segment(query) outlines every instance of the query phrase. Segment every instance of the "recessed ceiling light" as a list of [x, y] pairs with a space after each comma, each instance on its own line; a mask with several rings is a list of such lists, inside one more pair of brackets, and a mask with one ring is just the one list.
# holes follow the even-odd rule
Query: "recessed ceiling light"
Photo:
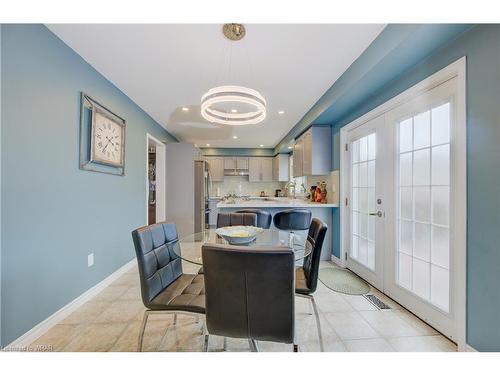
[[210, 144], [208, 143], [205, 145], [208, 147], [210, 147]]
[[262, 144], [260, 144], [260, 147], [264, 147], [264, 145]]
[[236, 113], [239, 112], [235, 109], [231, 109], [231, 113]]
[[293, 147], [292, 146], [288, 146], [288, 149], [292, 149]]
[[237, 139], [238, 138], [235, 134], [233, 137], [233, 139]]
[[182, 111], [187, 112], [189, 111], [189, 108], [187, 107], [182, 107]]
[[282, 110], [278, 111], [279, 116], [280, 115], [282, 115], [286, 112]]

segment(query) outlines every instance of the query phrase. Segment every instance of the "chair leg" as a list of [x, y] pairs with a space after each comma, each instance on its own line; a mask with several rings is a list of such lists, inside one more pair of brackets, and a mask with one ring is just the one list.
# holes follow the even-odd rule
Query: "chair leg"
[[139, 334], [138, 343], [138, 347], [137, 351], [141, 352], [142, 351], [143, 339], [146, 326], [147, 322], [150, 312], [150, 310], [145, 310], [144, 313], [142, 322]]
[[204, 352], [208, 352], [209, 340], [209, 334], [207, 334], [209, 333], [205, 334], [204, 339], [204, 343], [203, 350]]
[[258, 348], [257, 343], [254, 339], [249, 339], [249, 343], [251, 351], [254, 352], [259, 352]]
[[173, 325], [175, 326], [177, 323], [177, 313], [174, 313]]
[[223, 340], [223, 351], [227, 351], [227, 337], [224, 337]]
[[310, 298], [311, 302], [314, 312], [316, 320], [318, 332], [319, 341], [320, 347], [320, 351], [323, 352], [324, 352], [324, 346], [323, 341], [321, 328], [320, 319], [316, 303], [314, 298], [311, 294]]
[[293, 352], [298, 352], [299, 351], [298, 346], [297, 344], [293, 344]]

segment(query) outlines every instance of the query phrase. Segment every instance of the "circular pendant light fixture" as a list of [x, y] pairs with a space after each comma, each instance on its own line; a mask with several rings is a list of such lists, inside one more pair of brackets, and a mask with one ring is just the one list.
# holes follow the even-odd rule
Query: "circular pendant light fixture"
[[[201, 103], [201, 114], [207, 121], [227, 125], [250, 125], [257, 124], [264, 120], [266, 116], [266, 101], [260, 93], [252, 89], [240, 86], [219, 86], [211, 89], [202, 96]], [[245, 112], [239, 112], [234, 110], [228, 111], [217, 109], [217, 105], [224, 106], [233, 106], [235, 105], [242, 104], [253, 109]]]
[[[235, 126], [242, 125], [253, 125], [262, 122], [266, 116], [266, 101], [262, 95], [256, 90], [242, 86], [230, 85], [225, 85], [212, 88], [201, 97], [201, 114], [203, 118], [212, 123]], [[246, 32], [244, 25], [233, 23], [223, 25], [222, 31], [226, 38], [232, 41], [239, 41], [245, 36]], [[229, 109], [234, 107], [243, 108], [243, 110]]]

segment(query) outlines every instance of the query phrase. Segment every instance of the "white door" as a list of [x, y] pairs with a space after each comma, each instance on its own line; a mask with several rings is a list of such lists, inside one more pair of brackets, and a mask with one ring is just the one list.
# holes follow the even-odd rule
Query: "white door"
[[388, 192], [394, 199], [386, 209], [390, 223], [387, 228], [388, 245], [386, 249], [389, 253], [384, 291], [393, 298], [451, 338], [456, 336], [456, 319], [454, 287], [455, 281], [454, 252], [453, 234], [455, 202], [466, 198], [457, 196], [454, 168], [460, 168], [454, 160], [455, 140], [459, 139], [454, 121], [456, 109], [455, 98], [457, 79], [454, 78], [387, 113], [386, 122], [390, 130], [388, 144], [394, 144], [389, 167], [394, 172], [391, 179], [393, 183], [388, 188]]
[[349, 132], [346, 145], [346, 151], [348, 170], [348, 192], [347, 200], [349, 235], [347, 241], [347, 266], [366, 280], [379, 289], [383, 289], [384, 231], [385, 220], [383, 208], [385, 201], [383, 184], [384, 152], [380, 145], [384, 138], [384, 117], [380, 116], [360, 126]]
[[458, 103], [458, 78], [455, 77], [396, 106], [376, 118], [347, 131], [344, 137], [346, 147], [343, 164], [346, 193], [344, 244], [347, 267], [450, 338], [457, 342], [457, 317], [462, 318], [465, 311], [465, 301], [459, 302], [459, 277], [464, 277], [466, 196], [465, 189], [465, 127]]

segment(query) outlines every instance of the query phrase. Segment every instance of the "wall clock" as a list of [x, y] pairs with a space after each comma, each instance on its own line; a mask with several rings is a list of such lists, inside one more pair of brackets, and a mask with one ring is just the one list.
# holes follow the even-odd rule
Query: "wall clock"
[[125, 159], [125, 134], [126, 124], [125, 120], [82, 92], [81, 99], [80, 145], [80, 169], [113, 174], [118, 175], [124, 175]]

